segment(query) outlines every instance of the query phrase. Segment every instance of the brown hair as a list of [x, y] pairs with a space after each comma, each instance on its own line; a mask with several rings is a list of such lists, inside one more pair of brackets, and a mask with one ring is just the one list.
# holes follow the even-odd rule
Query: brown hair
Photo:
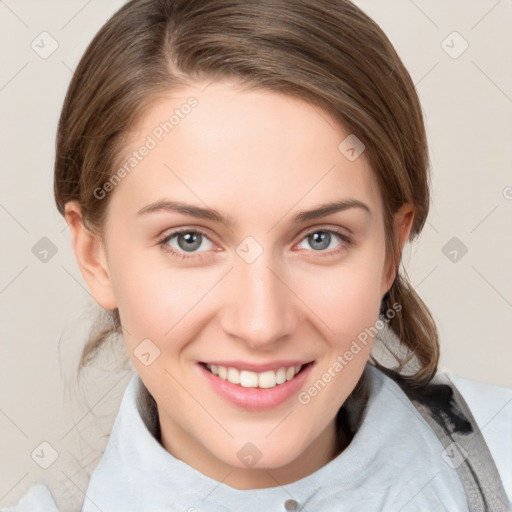
[[[66, 202], [77, 199], [82, 208], [84, 223], [101, 234], [108, 200], [96, 198], [94, 192], [114, 174], [130, 131], [151, 103], [174, 87], [201, 80], [234, 79], [246, 86], [278, 92], [300, 98], [324, 109], [366, 145], [364, 154], [373, 169], [382, 194], [388, 249], [393, 251], [393, 215], [407, 202], [416, 209], [410, 240], [419, 234], [425, 222], [429, 206], [429, 158], [422, 113], [413, 82], [390, 42], [378, 25], [348, 0], [194, 0], [131, 0], [110, 18], [91, 42], [75, 71], [64, 102], [57, 135], [54, 190], [58, 210], [63, 215]], [[417, 364], [410, 380], [419, 385], [427, 383], [437, 370], [439, 351], [437, 329], [430, 313], [405, 276], [399, 272], [386, 298], [389, 303], [401, 305], [401, 312], [389, 320], [389, 326], [406, 350], [406, 356], [396, 356], [399, 372], [412, 357]], [[99, 326], [84, 348], [79, 368], [87, 364], [108, 337], [121, 332], [118, 309], [110, 312], [111, 325]]]

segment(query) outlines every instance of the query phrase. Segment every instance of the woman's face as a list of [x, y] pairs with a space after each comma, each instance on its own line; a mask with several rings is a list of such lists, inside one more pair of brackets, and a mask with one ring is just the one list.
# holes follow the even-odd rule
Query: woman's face
[[[119, 309], [128, 351], [137, 372], [157, 403], [164, 447], [178, 458], [210, 476], [236, 488], [267, 487], [296, 480], [317, 469], [334, 457], [334, 416], [356, 384], [367, 361], [381, 300], [395, 278], [392, 264], [386, 259], [383, 213], [378, 187], [359, 145], [351, 138], [339, 147], [349, 135], [326, 112], [298, 99], [263, 90], [246, 90], [231, 82], [185, 87], [171, 94], [148, 111], [127, 146], [125, 172], [113, 187], [107, 214], [103, 260], [113, 300], [96, 299], [105, 307]], [[204, 364], [218, 364], [216, 377]], [[295, 366], [303, 368], [294, 378]]]

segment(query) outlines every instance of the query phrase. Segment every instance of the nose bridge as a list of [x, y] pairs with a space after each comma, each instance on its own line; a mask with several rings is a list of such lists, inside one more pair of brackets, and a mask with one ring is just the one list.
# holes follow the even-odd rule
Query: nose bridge
[[252, 346], [262, 347], [268, 345], [293, 332], [296, 320], [296, 312], [294, 312], [293, 295], [283, 282], [285, 279], [273, 268], [271, 255], [264, 252], [256, 260], [249, 263], [242, 258], [238, 259], [230, 276], [229, 288], [230, 296], [222, 313], [222, 326], [225, 332], [243, 340]]

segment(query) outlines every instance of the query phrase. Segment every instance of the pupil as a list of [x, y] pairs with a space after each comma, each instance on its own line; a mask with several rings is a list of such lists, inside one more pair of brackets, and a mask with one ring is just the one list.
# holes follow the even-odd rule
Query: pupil
[[325, 232], [318, 232], [310, 235], [308, 241], [313, 249], [318, 250], [324, 249], [328, 247], [330, 242], [330, 234]]
[[[180, 248], [186, 251], [196, 250], [201, 244], [201, 234], [195, 233], [185, 233], [178, 236], [178, 244]], [[185, 240], [185, 242], [181, 241]]]

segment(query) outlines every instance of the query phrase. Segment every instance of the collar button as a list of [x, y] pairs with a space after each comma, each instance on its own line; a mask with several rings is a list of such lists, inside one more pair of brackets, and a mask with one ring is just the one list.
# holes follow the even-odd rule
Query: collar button
[[297, 511], [299, 508], [297, 500], [289, 499], [285, 501], [284, 506], [285, 510], [288, 511]]

